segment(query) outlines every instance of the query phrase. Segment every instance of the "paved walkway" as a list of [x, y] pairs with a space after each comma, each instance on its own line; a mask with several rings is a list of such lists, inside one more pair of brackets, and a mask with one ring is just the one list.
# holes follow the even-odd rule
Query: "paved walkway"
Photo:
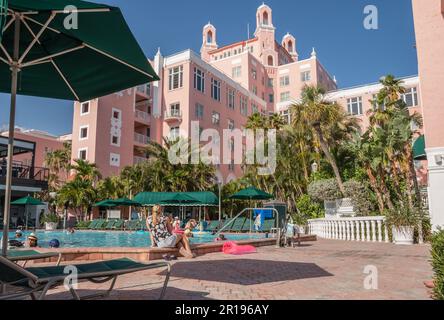
[[[227, 256], [219, 253], [206, 255], [193, 260], [180, 260], [174, 263], [172, 275], [166, 297], [168, 299], [192, 300], [211, 299], [233, 299], [237, 300], [264, 299], [430, 299], [422, 282], [430, 279], [432, 275], [429, 259], [429, 246], [397, 246], [390, 244], [349, 242], [321, 240], [303, 247], [279, 249], [272, 247], [259, 248], [258, 254], [242, 256]], [[110, 299], [156, 299], [160, 291], [162, 273], [149, 271], [121, 277]], [[366, 266], [375, 266], [378, 271], [378, 290], [365, 290], [364, 285], [364, 270]], [[80, 285], [81, 293], [89, 294], [105, 286], [84, 283]], [[50, 292], [49, 299], [63, 299], [69, 297], [60, 288]]]

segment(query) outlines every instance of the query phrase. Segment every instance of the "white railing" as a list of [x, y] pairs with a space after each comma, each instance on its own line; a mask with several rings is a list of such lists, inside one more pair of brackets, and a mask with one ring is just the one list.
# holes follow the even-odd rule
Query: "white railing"
[[134, 141], [140, 144], [144, 144], [145, 145], [149, 144], [150, 140], [151, 139], [147, 136], [142, 134], [136, 133], [134, 133]]
[[150, 118], [149, 114], [147, 112], [141, 111], [136, 109], [135, 112], [135, 116], [136, 118], [144, 121], [145, 122], [149, 122]]
[[148, 159], [143, 157], [135, 156], [134, 157], [134, 163], [135, 165], [146, 162]]
[[327, 219], [316, 219], [308, 221], [308, 228], [309, 234], [317, 235], [319, 238], [352, 241], [379, 242], [389, 242], [388, 230], [385, 221], [385, 217], [381, 216], [376, 216], [374, 217], [339, 218]]
[[147, 83], [146, 85], [141, 85], [136, 87], [137, 92], [141, 93], [148, 96], [150, 95], [150, 87]]
[[182, 119], [182, 111], [180, 110], [170, 110], [165, 112], [165, 117], [164, 115], [165, 120], [169, 120], [173, 119], [174, 120], [178, 119]]

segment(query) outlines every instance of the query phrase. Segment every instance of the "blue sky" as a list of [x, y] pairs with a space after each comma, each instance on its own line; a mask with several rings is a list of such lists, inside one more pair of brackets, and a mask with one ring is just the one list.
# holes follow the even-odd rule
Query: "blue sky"
[[[330, 74], [337, 76], [340, 88], [375, 82], [383, 75], [390, 73], [400, 77], [417, 74], [417, 64], [413, 20], [410, 0], [291, 0], [269, 0], [265, 2], [273, 9], [273, 22], [276, 28], [276, 35], [278, 42], [287, 31], [291, 33], [297, 38], [297, 49], [301, 60], [309, 57], [312, 47], [315, 47], [319, 58]], [[159, 46], [164, 56], [189, 48], [199, 52], [202, 26], [209, 21], [216, 26], [218, 44], [223, 45], [245, 39], [247, 35], [247, 24], [250, 24], [251, 33], [254, 33], [256, 8], [261, 4], [262, 0], [230, 0], [218, 1], [196, 0], [187, 1], [179, 0], [154, 1], [150, 0], [95, 0], [99, 2], [119, 6], [147, 56], [152, 57]], [[64, 134], [72, 131], [72, 102], [19, 96], [16, 119], [16, 124], [23, 127], [43, 130], [56, 134]], [[363, 26], [364, 15], [363, 10], [367, 4], [376, 5], [379, 11], [379, 30], [366, 30]], [[0, 94], [0, 126], [9, 122], [9, 95]]]

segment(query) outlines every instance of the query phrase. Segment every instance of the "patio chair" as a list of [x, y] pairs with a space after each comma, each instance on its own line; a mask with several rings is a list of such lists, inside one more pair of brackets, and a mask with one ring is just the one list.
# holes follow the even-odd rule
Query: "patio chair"
[[127, 222], [126, 230], [133, 231], [139, 230], [138, 229], [139, 225], [139, 221], [137, 220], [131, 220]]
[[32, 261], [50, 258], [57, 257], [59, 257], [57, 261], [56, 266], [59, 266], [61, 261], [62, 255], [61, 253], [54, 252], [42, 253], [35, 250], [9, 250], [8, 253], [7, 258], [11, 261], [17, 263], [21, 261], [25, 263], [21, 266], [25, 267], [27, 263], [27, 262]]
[[274, 219], [268, 219], [270, 220], [265, 220], [262, 227], [262, 232], [270, 232], [271, 230], [271, 229], [275, 228], [275, 224], [276, 220]]
[[[210, 221], [208, 225], [207, 226], [206, 231], [211, 232], [213, 232], [218, 231], [219, 227], [221, 224], [221, 222], [217, 220], [215, 221]], [[222, 223], [223, 225], [223, 222]]]
[[75, 228], [79, 230], [86, 230], [90, 229], [91, 224], [95, 221], [88, 221], [90, 222], [85, 222], [85, 224], [80, 226], [79, 225], [78, 223]]
[[106, 221], [102, 219], [98, 219], [96, 225], [92, 228], [90, 229], [95, 230], [102, 230], [103, 227], [106, 222]]
[[242, 228], [246, 220], [246, 218], [244, 217], [240, 217], [236, 219], [233, 224], [230, 231], [235, 232], [241, 232], [242, 230]]
[[[44, 300], [49, 289], [65, 284], [67, 275], [64, 270], [65, 266], [51, 267], [42, 267], [24, 268], [3, 257], [0, 257], [0, 284], [6, 288], [12, 287], [20, 291], [9, 292], [3, 291], [0, 295], [0, 300], [6, 300], [19, 298], [29, 296], [34, 300]], [[82, 281], [87, 281], [98, 284], [111, 282], [110, 288], [103, 293], [80, 297], [76, 290], [71, 284], [66, 283], [72, 296], [76, 300], [108, 297], [111, 293], [115, 285], [118, 276], [151, 269], [166, 268], [167, 272], [162, 290], [160, 295], [160, 299], [164, 298], [170, 275], [171, 267], [169, 263], [165, 262], [160, 262], [145, 264], [139, 263], [129, 259], [118, 259], [113, 260], [88, 264], [83, 264], [73, 265], [77, 270], [77, 280]]]
[[121, 219], [120, 219], [118, 220], [117, 220], [112, 228], [112, 229], [117, 230], [122, 230], [124, 226], [125, 221]]
[[255, 230], [254, 221], [250, 219], [246, 219], [242, 227], [241, 231], [244, 232], [254, 232]]
[[105, 223], [102, 227], [102, 230], [112, 230], [116, 222], [116, 220], [109, 220], [109, 221]]
[[95, 228], [96, 224], [97, 226], [98, 221], [96, 220], [92, 220], [89, 224], [87, 229], [91, 230], [91, 229]]

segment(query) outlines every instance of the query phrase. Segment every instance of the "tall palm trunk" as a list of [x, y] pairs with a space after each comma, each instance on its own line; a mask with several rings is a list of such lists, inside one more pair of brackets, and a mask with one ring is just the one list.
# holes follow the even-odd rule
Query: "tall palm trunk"
[[374, 192], [375, 192], [377, 199], [379, 210], [382, 216], [384, 213], [384, 211], [385, 207], [383, 197], [381, 191], [379, 190], [377, 180], [373, 174], [373, 173], [370, 167], [369, 166], [365, 168], [370, 181], [370, 185]]
[[335, 160], [328, 147], [326, 143], [319, 123], [315, 123], [314, 126], [316, 133], [317, 133], [320, 144], [320, 146], [323, 152], [331, 166], [334, 172], [336, 179], [337, 183], [342, 194], [342, 196], [345, 196], [345, 190], [342, 179], [340, 175], [339, 169]]

